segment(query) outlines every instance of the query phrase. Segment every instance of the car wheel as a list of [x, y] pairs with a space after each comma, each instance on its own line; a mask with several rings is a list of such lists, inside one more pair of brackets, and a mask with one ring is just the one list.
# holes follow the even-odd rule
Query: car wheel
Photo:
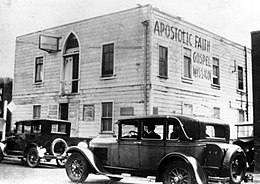
[[177, 162], [171, 162], [166, 166], [164, 171], [163, 174], [163, 184], [193, 184], [195, 179], [194, 178], [193, 173], [189, 165], [184, 162], [180, 161], [175, 161]]
[[85, 180], [88, 176], [90, 172], [90, 167], [85, 159], [81, 154], [77, 153], [74, 153], [69, 156], [65, 166], [66, 167], [66, 171], [67, 175], [71, 181], [76, 182], [81, 182]]
[[57, 166], [62, 168], [65, 167], [65, 166], [67, 159], [56, 159]]
[[246, 159], [244, 155], [245, 154], [238, 153], [240, 152], [235, 152], [231, 157], [229, 163], [230, 182], [230, 184], [238, 184], [242, 182], [245, 176], [246, 170]]
[[32, 149], [31, 147], [27, 153], [26, 159], [27, 163], [28, 166], [31, 167], [37, 167], [39, 165], [40, 159], [38, 152], [38, 150], [34, 147], [32, 147]]
[[51, 151], [52, 155], [57, 156], [61, 156], [65, 154], [66, 154], [66, 149], [67, 151], [68, 146], [66, 142], [66, 141], [61, 138], [56, 138], [51, 144]]

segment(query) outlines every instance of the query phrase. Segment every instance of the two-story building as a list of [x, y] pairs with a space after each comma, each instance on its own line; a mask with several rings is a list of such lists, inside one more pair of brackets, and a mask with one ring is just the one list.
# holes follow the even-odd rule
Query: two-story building
[[13, 100], [17, 107], [13, 115], [13, 121], [34, 118], [44, 118], [67, 119], [72, 122], [72, 136], [91, 137], [101, 133], [110, 134], [116, 131], [114, 123], [117, 119], [129, 116], [152, 114], [179, 114], [201, 116], [218, 120], [230, 124], [233, 139], [236, 135], [235, 124], [252, 118], [252, 104], [251, 51], [243, 46], [215, 34], [202, 28], [154, 8], [150, 4], [102, 16], [92, 18], [31, 33], [17, 37], [16, 42]]

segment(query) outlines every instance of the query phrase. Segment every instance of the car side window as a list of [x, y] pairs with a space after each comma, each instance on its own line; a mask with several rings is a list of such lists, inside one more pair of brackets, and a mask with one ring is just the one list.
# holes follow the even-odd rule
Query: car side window
[[66, 133], [66, 124], [52, 124], [51, 127], [51, 133], [58, 133], [62, 134]]
[[144, 121], [143, 124], [143, 138], [146, 139], [162, 139], [163, 137], [163, 124], [159, 123], [161, 122], [156, 122], [156, 119], [155, 122], [148, 121]]
[[168, 129], [167, 139], [174, 140], [179, 140], [181, 132], [181, 128], [179, 123], [178, 121], [173, 119], [174, 120], [170, 120], [168, 124], [168, 128], [167, 131]]
[[174, 140], [178, 140], [180, 136], [180, 126], [176, 124], [170, 124], [168, 129], [169, 131], [169, 136], [168, 134], [169, 139]]
[[16, 127], [16, 133], [18, 134], [22, 134], [22, 124], [18, 124]]
[[33, 125], [32, 128], [32, 133], [41, 133], [41, 125], [40, 124], [38, 125]]
[[122, 138], [137, 138], [138, 136], [138, 128], [135, 122], [127, 122], [123, 124], [122, 125]]
[[31, 125], [25, 125], [24, 128], [24, 132], [22, 133], [29, 134], [31, 133]]

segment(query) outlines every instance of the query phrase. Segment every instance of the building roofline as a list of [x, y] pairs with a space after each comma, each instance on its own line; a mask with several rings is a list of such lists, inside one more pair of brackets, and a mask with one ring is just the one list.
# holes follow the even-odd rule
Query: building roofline
[[39, 33], [44, 31], [48, 31], [48, 30], [57, 28], [61, 27], [75, 24], [80, 23], [82, 22], [91, 20], [100, 18], [108, 16], [113, 15], [120, 13], [127, 12], [138, 9], [142, 8], [151, 7], [151, 4], [147, 4], [145, 5], [141, 5], [137, 7], [132, 8], [119, 11], [106, 14], [97, 16], [84, 19], [76, 21], [63, 24], [57, 26], [51, 27], [44, 29], [32, 32], [17, 36], [16, 38], [17, 38], [30, 35], [32, 34]]

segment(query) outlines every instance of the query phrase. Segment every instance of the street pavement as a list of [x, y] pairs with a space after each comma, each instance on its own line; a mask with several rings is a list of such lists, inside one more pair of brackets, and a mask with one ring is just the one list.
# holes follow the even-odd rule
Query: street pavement
[[[10, 159], [12, 160], [4, 160], [0, 165], [0, 184], [74, 184], [69, 179], [66, 174], [65, 168], [58, 168], [55, 162], [45, 163], [41, 164], [38, 168], [30, 168], [23, 163], [19, 160]], [[85, 181], [80, 184], [162, 184], [161, 182], [157, 183], [154, 180], [154, 178], [148, 178], [132, 177], [126, 176], [120, 181], [113, 181], [108, 178], [104, 176], [90, 174], [86, 181]], [[249, 181], [248, 184], [260, 184], [260, 173], [251, 173], [254, 178], [253, 182]]]

